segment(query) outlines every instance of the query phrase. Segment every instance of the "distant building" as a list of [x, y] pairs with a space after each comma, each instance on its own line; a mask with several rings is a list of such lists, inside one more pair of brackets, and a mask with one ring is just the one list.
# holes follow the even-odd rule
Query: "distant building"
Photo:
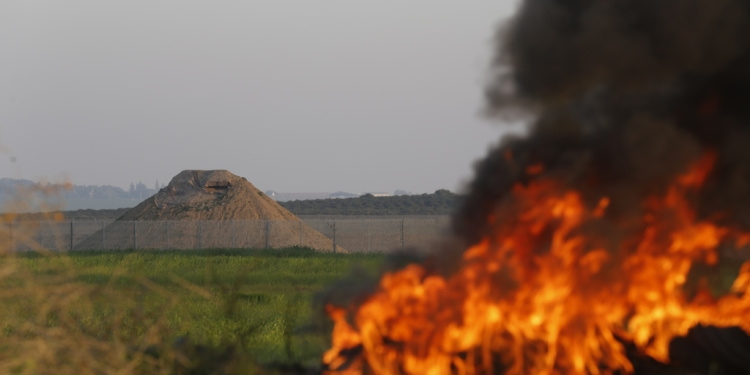
[[276, 201], [281, 202], [299, 200], [333, 199], [355, 198], [366, 194], [370, 194], [374, 197], [388, 197], [393, 196], [393, 194], [382, 192], [358, 194], [339, 191], [333, 193], [319, 192], [305, 192], [283, 193], [269, 190], [264, 193]]
[[368, 193], [375, 197], [387, 197], [394, 196], [390, 193], [378, 192], [374, 192], [372, 193]]
[[412, 192], [399, 189], [398, 189], [394, 191], [394, 195], [396, 196], [413, 195], [413, 193]]
[[282, 193], [271, 191], [272, 194], [265, 193], [270, 197], [276, 201], [282, 202], [285, 201], [303, 200], [322, 199], [326, 199], [330, 198], [330, 193], [310, 192], [286, 193]]
[[340, 191], [337, 192], [329, 194], [329, 198], [355, 198], [361, 196], [358, 194], [351, 193]]

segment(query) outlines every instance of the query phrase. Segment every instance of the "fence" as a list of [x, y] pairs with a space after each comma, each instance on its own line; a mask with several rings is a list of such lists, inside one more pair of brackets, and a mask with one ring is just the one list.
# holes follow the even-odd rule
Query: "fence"
[[280, 248], [296, 246], [313, 247], [321, 250], [359, 252], [386, 252], [405, 247], [420, 247], [438, 239], [448, 228], [449, 220], [448, 216], [429, 216], [425, 217], [377, 218], [305, 218], [300, 221], [268, 221], [258, 220], [236, 221], [92, 221], [42, 222], [24, 221], [0, 224], [0, 242], [15, 251], [42, 249], [54, 251], [82, 250], [153, 249], [253, 248]]

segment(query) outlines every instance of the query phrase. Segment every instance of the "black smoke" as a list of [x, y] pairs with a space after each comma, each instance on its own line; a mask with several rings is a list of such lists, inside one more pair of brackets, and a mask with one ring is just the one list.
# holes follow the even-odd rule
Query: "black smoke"
[[[721, 224], [748, 229], [750, 225], [750, 2], [743, 0], [527, 0], [522, 3], [516, 16], [498, 32], [494, 40], [495, 54], [491, 69], [491, 78], [486, 87], [486, 111], [491, 117], [523, 119], [529, 123], [528, 136], [504, 138], [476, 168], [475, 178], [468, 187], [468, 196], [456, 213], [453, 223], [454, 231], [469, 244], [475, 242], [490, 230], [487, 218], [506, 200], [513, 185], [527, 183], [533, 179], [553, 177], [568, 187], [578, 189], [592, 205], [604, 195], [613, 199], [608, 213], [609, 219], [621, 221], [629, 215], [641, 215], [636, 208], [645, 195], [662, 193], [672, 180], [708, 151], [717, 152], [716, 165], [708, 181], [695, 198], [700, 216], [720, 217]], [[544, 174], [529, 175], [525, 168], [536, 164], [545, 165]]]

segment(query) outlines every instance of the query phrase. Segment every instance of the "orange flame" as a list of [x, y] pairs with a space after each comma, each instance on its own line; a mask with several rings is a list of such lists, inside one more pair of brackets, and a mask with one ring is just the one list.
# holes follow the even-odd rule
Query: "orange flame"
[[[643, 201], [644, 220], [628, 226], [633, 235], [619, 242], [605, 234], [618, 229], [604, 219], [611, 198], [601, 197], [594, 207], [587, 207], [579, 193], [561, 188], [555, 181], [542, 180], [514, 187], [498, 230], [464, 252], [461, 269], [449, 277], [433, 274], [417, 264], [383, 276], [378, 290], [360, 305], [348, 310], [328, 305], [328, 312], [334, 322], [332, 346], [322, 358], [332, 374], [468, 374], [491, 373], [524, 374], [609, 374], [634, 371], [622, 344], [630, 341], [641, 351], [658, 360], [668, 361], [668, 345], [672, 338], [683, 335], [696, 324], [735, 325], [750, 333], [750, 292], [750, 262], [744, 265], [732, 288], [733, 293], [716, 299], [704, 292], [690, 298], [683, 290], [693, 263], [716, 264], [719, 246], [743, 246], [750, 237], [696, 218], [686, 196], [704, 183], [717, 157], [709, 152], [660, 196]], [[349, 353], [360, 350], [354, 358]]]

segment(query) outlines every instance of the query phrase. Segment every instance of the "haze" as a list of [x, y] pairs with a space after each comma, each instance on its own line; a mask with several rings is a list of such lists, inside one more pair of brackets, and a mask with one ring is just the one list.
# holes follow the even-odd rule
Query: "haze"
[[262, 190], [286, 192], [316, 191], [393, 192], [396, 188], [422, 194], [444, 188], [457, 191], [472, 177], [472, 166], [509, 128], [481, 117], [483, 79], [491, 57], [490, 44], [496, 28], [513, 13], [515, 1], [283, 1], [60, 1], [0, 0], [0, 141], [4, 150], [0, 162], [0, 177], [55, 180], [65, 178], [76, 184], [114, 185], [126, 188], [131, 182], [164, 183], [183, 169], [226, 169], [246, 178]]

